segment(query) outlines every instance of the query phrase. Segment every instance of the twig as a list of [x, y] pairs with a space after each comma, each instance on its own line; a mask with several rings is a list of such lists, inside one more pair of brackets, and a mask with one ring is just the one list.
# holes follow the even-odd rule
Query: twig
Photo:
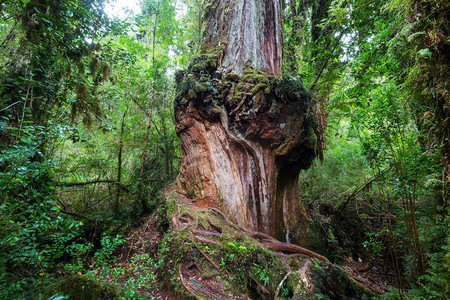
[[6, 107], [0, 110], [0, 112], [4, 111], [13, 106], [20, 103], [22, 101], [18, 101], [14, 103], [9, 105]]
[[385, 169], [380, 171], [379, 173], [365, 181], [365, 182], [361, 184], [357, 187], [354, 190], [347, 198], [343, 203], [339, 205], [338, 210], [339, 213], [343, 211], [348, 204], [356, 195], [358, 193], [365, 188], [375, 181], [382, 175], [391, 169], [391, 167], [389, 167]]

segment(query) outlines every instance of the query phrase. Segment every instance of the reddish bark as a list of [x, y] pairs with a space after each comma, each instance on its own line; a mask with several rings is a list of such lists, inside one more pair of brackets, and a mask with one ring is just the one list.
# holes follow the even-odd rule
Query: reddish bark
[[280, 0], [244, 0], [240, 1], [220, 0], [214, 0], [207, 8], [207, 12], [205, 17], [206, 31], [205, 49], [220, 47], [224, 49], [223, 56], [219, 61], [219, 69], [225, 71], [226, 73], [231, 72], [241, 74], [245, 66], [252, 66], [253, 68], [261, 70], [273, 75], [281, 75], [282, 50], [281, 29], [282, 31], [281, 16], [281, 9]]
[[207, 23], [205, 49], [213, 48], [217, 56], [204, 55], [195, 59], [187, 70], [177, 74], [177, 95], [175, 108], [177, 133], [181, 139], [183, 159], [177, 181], [178, 188], [181, 193], [199, 203], [203, 203], [202, 199], [207, 199], [211, 206], [220, 208], [237, 224], [251, 230], [263, 232], [279, 239], [307, 245], [309, 230], [309, 219], [300, 201], [298, 186], [298, 172], [309, 167], [318, 150], [314, 109], [309, 95], [299, 83], [272, 76], [281, 74], [281, 30], [279, 1], [257, 0], [245, 0], [235, 2], [216, 0], [206, 15]]

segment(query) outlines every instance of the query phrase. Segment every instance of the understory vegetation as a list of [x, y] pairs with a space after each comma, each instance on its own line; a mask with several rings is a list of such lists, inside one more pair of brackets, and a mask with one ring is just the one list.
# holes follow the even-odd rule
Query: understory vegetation
[[[185, 255], [204, 253], [216, 259], [219, 276], [240, 295], [249, 286], [259, 292], [248, 297], [289, 299], [296, 290], [295, 278], [282, 272], [283, 262], [255, 241], [234, 232], [216, 239], [224, 248], [200, 247], [195, 242], [169, 230], [170, 214], [183, 209], [162, 200], [162, 192], [176, 178], [181, 160], [180, 143], [175, 132], [173, 109], [176, 92], [174, 83], [177, 70], [186, 69], [190, 60], [202, 54], [202, 14], [213, 5], [208, 0], [140, 0], [141, 12], [126, 12], [126, 17], [116, 18], [105, 13], [106, 0], [6, 0], [0, 2], [0, 186], [0, 299], [68, 299], [142, 299], [163, 295], [175, 299], [189, 296], [178, 279], [192, 267], [184, 262]], [[315, 102], [323, 156], [315, 160], [311, 168], [300, 172], [299, 185], [302, 201], [310, 214], [313, 236], [312, 249], [340, 267], [327, 271], [337, 276], [344, 270], [373, 292], [375, 299], [446, 299], [450, 297], [450, 219], [449, 215], [450, 157], [450, 69], [450, 2], [443, 0], [372, 1], [368, 0], [283, 1], [284, 79], [305, 85]], [[292, 265], [307, 265], [302, 259], [292, 259]], [[319, 299], [336, 299], [324, 292]], [[199, 77], [206, 73], [199, 67]]]

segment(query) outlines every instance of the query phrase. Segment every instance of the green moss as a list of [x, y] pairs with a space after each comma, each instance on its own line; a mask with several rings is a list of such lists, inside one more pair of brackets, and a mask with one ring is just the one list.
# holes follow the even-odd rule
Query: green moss
[[239, 76], [238, 74], [234, 73], [227, 73], [225, 76], [225, 80], [234, 82], [238, 82], [240, 77]]
[[260, 84], [255, 85], [251, 90], [252, 93], [256, 93], [257, 91], [261, 89], [264, 90], [268, 87], [267, 84], [263, 83], [258, 83]]
[[187, 97], [189, 99], [195, 99], [197, 98], [197, 94], [194, 90], [190, 89], [188, 92]]
[[196, 92], [199, 93], [208, 91], [211, 87], [211, 82], [209, 78], [205, 76], [201, 76], [198, 80], [194, 81], [193, 82], [193, 87]]
[[216, 68], [219, 55], [216, 51], [211, 51], [213, 52], [203, 54], [193, 58], [187, 69], [189, 73], [207, 73]]
[[262, 74], [258, 72], [254, 76], [254, 80], [260, 84], [264, 83], [264, 84], [268, 85], [269, 84], [269, 80], [267, 76], [264, 74]]

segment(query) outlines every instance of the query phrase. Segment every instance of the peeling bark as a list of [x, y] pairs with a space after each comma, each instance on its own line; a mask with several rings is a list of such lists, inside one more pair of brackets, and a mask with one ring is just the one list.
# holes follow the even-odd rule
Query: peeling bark
[[250, 230], [259, 231], [285, 241], [307, 245], [309, 232], [309, 218], [300, 201], [298, 186], [298, 175], [301, 169], [308, 169], [318, 151], [315, 115], [310, 95], [299, 82], [275, 76], [281, 74], [281, 22], [279, 1], [257, 0], [230, 1], [218, 0], [207, 7], [206, 20], [207, 24], [205, 46], [210, 51], [194, 59], [186, 71], [177, 73], [177, 94], [175, 108], [177, 133], [181, 139], [183, 158], [176, 184], [178, 191], [200, 206], [216, 207], [222, 210], [237, 224]]

